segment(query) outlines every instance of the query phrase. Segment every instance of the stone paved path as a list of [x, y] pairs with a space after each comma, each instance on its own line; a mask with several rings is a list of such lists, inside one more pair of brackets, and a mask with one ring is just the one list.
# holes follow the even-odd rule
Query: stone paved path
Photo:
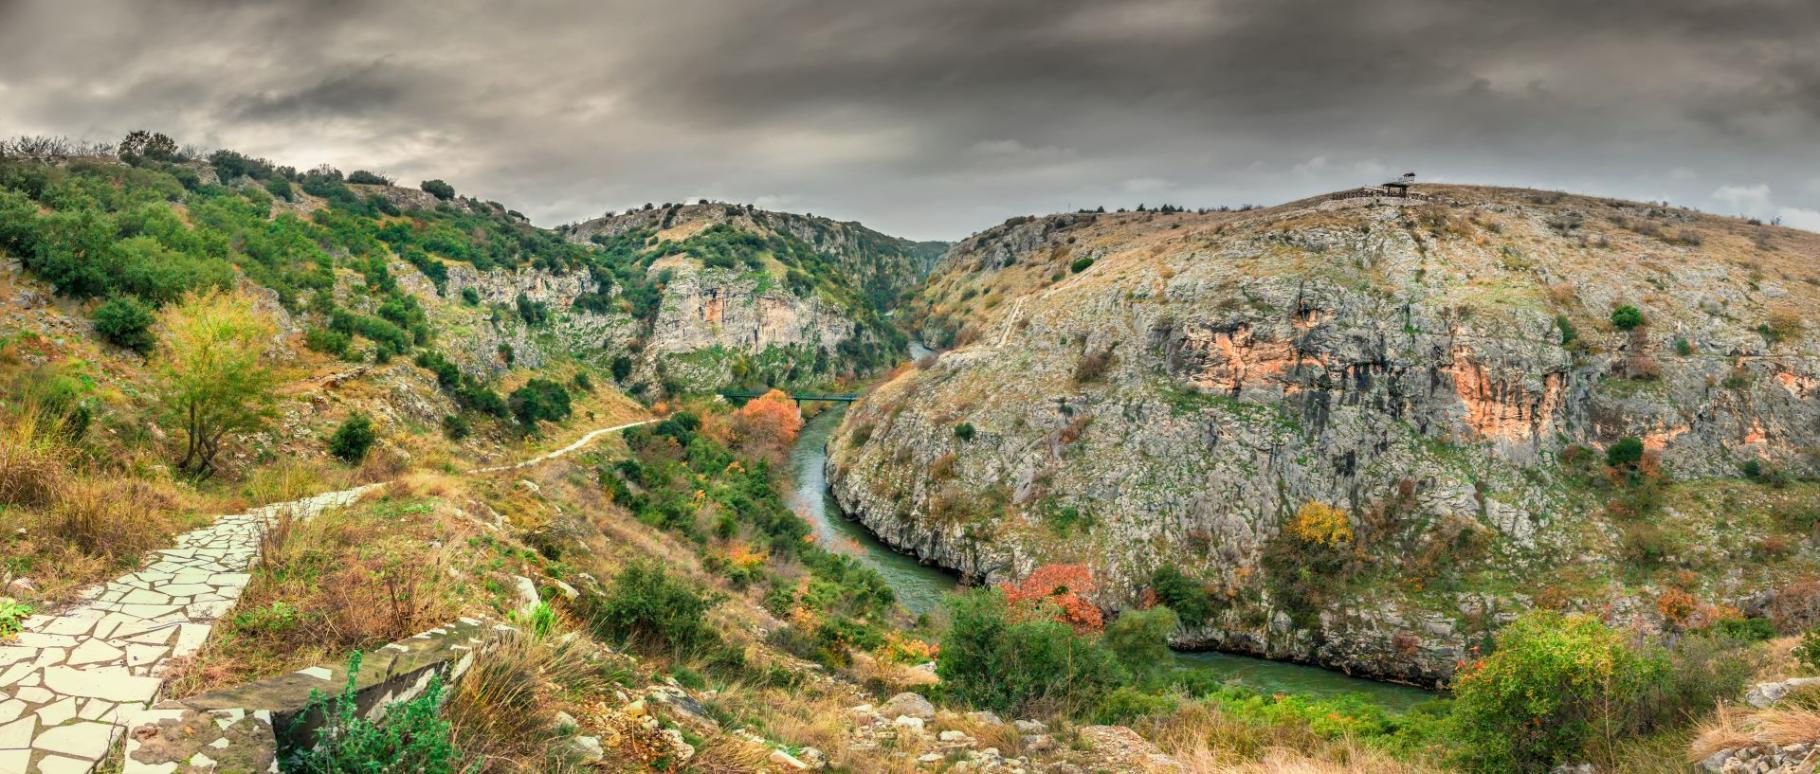
[[0, 769], [0, 774], [87, 774], [110, 752], [124, 715], [147, 707], [158, 698], [163, 672], [173, 658], [191, 655], [203, 645], [215, 621], [232, 608], [248, 581], [264, 528], [287, 511], [296, 518], [309, 518], [326, 509], [348, 505], [378, 483], [254, 509], [248, 513], [221, 517], [213, 525], [179, 536], [176, 547], [155, 552], [146, 568], [82, 592], [84, 601], [54, 614], [30, 616], [16, 642], [0, 644]]
[[[310, 518], [327, 509], [348, 505], [382, 483], [363, 486], [255, 508], [247, 513], [220, 517], [212, 525], [178, 536], [176, 547], [155, 552], [146, 568], [82, 592], [82, 602], [52, 614], [30, 616], [15, 642], [0, 644], [0, 774], [87, 774], [110, 753], [124, 718], [157, 702], [163, 674], [171, 659], [194, 654], [206, 640], [216, 620], [231, 610], [249, 580], [264, 529], [287, 511], [293, 518]], [[590, 431], [571, 445], [521, 463], [473, 471], [479, 473], [522, 468], [571, 453], [602, 435], [657, 421], [653, 419]]]

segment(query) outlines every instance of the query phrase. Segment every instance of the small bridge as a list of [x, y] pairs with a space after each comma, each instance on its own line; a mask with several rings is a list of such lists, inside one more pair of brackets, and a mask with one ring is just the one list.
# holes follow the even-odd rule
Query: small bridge
[[[839, 402], [852, 403], [861, 397], [858, 393], [848, 394], [818, 393], [787, 393], [788, 397], [798, 403], [810, 401]], [[729, 400], [748, 400], [757, 398], [763, 395], [768, 391], [722, 391], [718, 394]]]

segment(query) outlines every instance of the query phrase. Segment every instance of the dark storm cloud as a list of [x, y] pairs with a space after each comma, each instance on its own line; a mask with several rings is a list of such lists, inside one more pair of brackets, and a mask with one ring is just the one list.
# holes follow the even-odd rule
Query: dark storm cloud
[[554, 223], [648, 202], [707, 196], [850, 218], [911, 236], [952, 238], [1014, 214], [1102, 204], [1268, 202], [1367, 182], [1408, 169], [1452, 180], [1542, 186], [1676, 202], [1820, 226], [1820, 3], [1803, 0], [1005, 0], [673, 0], [666, 2], [175, 2], [0, 0], [0, 130], [112, 138], [144, 125], [201, 145], [233, 147], [295, 164], [377, 168], [410, 181], [436, 176]]

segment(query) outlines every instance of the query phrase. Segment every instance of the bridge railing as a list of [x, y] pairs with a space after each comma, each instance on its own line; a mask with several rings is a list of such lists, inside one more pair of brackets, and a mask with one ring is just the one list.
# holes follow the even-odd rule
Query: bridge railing
[[[785, 393], [789, 398], [797, 402], [813, 401], [834, 402], [853, 402], [859, 399], [860, 395], [856, 393], [848, 394], [818, 393]], [[722, 391], [718, 394], [727, 399], [743, 399], [747, 400], [760, 397], [767, 393], [758, 391]]]

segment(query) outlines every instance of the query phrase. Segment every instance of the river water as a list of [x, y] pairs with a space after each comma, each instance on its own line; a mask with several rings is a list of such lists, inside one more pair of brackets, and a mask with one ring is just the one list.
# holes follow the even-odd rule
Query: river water
[[899, 601], [913, 613], [928, 613], [938, 605], [942, 596], [957, 586], [956, 576], [936, 567], [923, 564], [913, 557], [898, 552], [885, 545], [863, 525], [841, 513], [834, 501], [826, 480], [826, 443], [839, 425], [846, 404], [834, 404], [831, 408], [809, 420], [805, 425], [791, 454], [795, 486], [791, 496], [791, 507], [813, 525], [817, 539], [824, 547], [850, 555], [877, 571], [894, 591]]
[[[845, 412], [845, 404], [836, 404], [807, 422], [790, 456], [795, 484], [790, 505], [813, 526], [818, 541], [825, 547], [847, 554], [879, 572], [908, 611], [920, 614], [934, 611], [943, 595], [957, 587], [957, 576], [889, 548], [860, 523], [843, 515], [834, 501], [826, 481], [826, 446]], [[1413, 687], [1358, 678], [1316, 667], [1216, 652], [1177, 652], [1177, 668], [1210, 672], [1219, 680], [1239, 684], [1267, 694], [1297, 694], [1319, 698], [1361, 693], [1390, 709], [1398, 711], [1433, 697], [1430, 693]], [[928, 351], [913, 346], [913, 354], [919, 358]]]

